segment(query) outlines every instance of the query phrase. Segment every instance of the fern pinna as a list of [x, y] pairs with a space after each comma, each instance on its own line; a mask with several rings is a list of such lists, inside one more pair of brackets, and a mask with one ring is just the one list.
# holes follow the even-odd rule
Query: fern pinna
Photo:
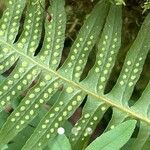
[[[85, 149], [89, 142], [92, 133], [104, 115], [108, 108], [112, 108], [113, 112], [111, 119], [106, 130], [112, 129], [125, 120], [129, 120], [134, 119], [138, 121], [137, 125], [139, 129], [136, 138], [131, 139], [134, 141], [129, 142], [129, 148], [137, 150], [142, 148], [149, 139], [150, 133], [150, 100], [150, 84], [148, 84], [139, 100], [133, 105], [129, 107], [129, 102], [135, 85], [139, 78], [146, 58], [150, 48], [150, 15], [147, 16], [138, 34], [136, 39], [133, 43], [128, 52], [122, 69], [116, 84], [110, 92], [105, 95], [104, 91], [107, 83], [111, 75], [121, 44], [122, 16], [122, 10], [121, 6], [117, 6], [107, 0], [102, 0], [98, 2], [80, 30], [76, 39], [65, 62], [59, 67], [62, 55], [62, 51], [64, 47], [66, 22], [65, 4], [65, 0], [51, 0], [50, 5], [47, 11], [51, 14], [51, 19], [45, 18], [45, 0], [9, 0], [7, 8], [3, 14], [0, 24], [0, 72], [2, 74], [11, 68], [12, 72], [1, 82], [0, 89], [0, 104], [1, 112], [11, 104], [13, 108], [13, 102], [23, 93], [28, 92], [9, 116], [1, 128], [0, 133], [0, 146], [1, 148], [10, 142], [39, 115], [39, 112], [43, 105], [49, 102], [52, 106], [41, 119], [36, 128], [28, 140], [20, 149], [25, 150], [34, 149], [36, 150], [45, 148], [49, 142], [59, 134], [64, 134], [65, 123], [68, 119], [82, 103], [86, 96], [87, 100], [82, 111], [82, 115], [75, 125], [72, 129], [69, 138], [72, 149]], [[85, 78], [81, 81], [81, 77], [91, 51], [96, 44], [97, 51], [95, 63]], [[23, 29], [20, 35], [20, 20], [25, 12], [25, 17], [23, 25]], [[40, 52], [36, 51], [39, 46], [43, 32], [45, 33]], [[51, 97], [58, 94], [59, 96], [51, 102]]]

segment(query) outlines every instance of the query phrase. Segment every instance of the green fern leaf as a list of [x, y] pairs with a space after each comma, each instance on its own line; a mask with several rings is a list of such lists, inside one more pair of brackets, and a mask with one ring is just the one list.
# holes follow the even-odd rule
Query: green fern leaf
[[111, 146], [111, 150], [113, 150], [120, 149], [128, 140], [132, 134], [133, 130], [134, 132], [135, 124], [136, 122], [133, 120], [129, 120], [131, 121], [127, 121], [121, 124], [114, 129], [110, 131], [109, 131], [98, 138], [85, 149], [88, 150], [95, 150], [99, 149], [104, 150], [109, 150]]
[[[117, 54], [121, 44], [121, 7], [119, 7], [112, 5], [109, 11], [108, 15], [98, 46], [97, 58], [94, 66], [91, 70], [86, 79], [82, 81], [82, 84], [87, 87], [91, 90], [94, 89], [95, 93], [104, 95], [104, 90], [110, 75], [112, 69], [115, 63], [116, 57]], [[75, 131], [70, 138], [71, 138], [72, 144], [74, 148], [78, 145], [80, 146], [78, 148], [82, 147], [82, 144], [85, 144], [86, 141], [88, 141], [92, 131], [94, 131], [95, 128], [97, 124], [103, 116], [103, 115], [109, 107], [103, 102], [95, 101], [97, 100], [93, 97], [89, 96], [87, 101], [83, 110], [83, 117], [78, 121], [76, 126], [72, 129]], [[95, 84], [91, 84], [93, 80], [94, 82], [95, 80]], [[92, 130], [89, 133], [88, 130]]]
[[[63, 134], [65, 123], [69, 117], [71, 117], [87, 96], [87, 100], [83, 109], [82, 116], [73, 128], [69, 137], [72, 149], [77, 149], [76, 145], [81, 149], [85, 148], [88, 144], [89, 140], [97, 125], [107, 110], [111, 107], [113, 111], [112, 117], [106, 130], [112, 129], [126, 119], [134, 119], [139, 121], [139, 132], [132, 145], [132, 149], [142, 148], [149, 139], [150, 133], [150, 118], [149, 108], [150, 104], [149, 99], [150, 84], [149, 83], [140, 99], [132, 106], [129, 105], [129, 101], [143, 68], [144, 63], [150, 48], [150, 36], [148, 31], [150, 30], [150, 13], [146, 18], [142, 26], [136, 39], [130, 49], [125, 59], [123, 67], [116, 84], [110, 92], [105, 95], [105, 88], [109, 79], [117, 57], [117, 55], [121, 46], [122, 12], [121, 6], [117, 6], [104, 0], [98, 2], [84, 23], [75, 41], [65, 62], [59, 68], [62, 52], [64, 47], [66, 23], [65, 0], [51, 0], [50, 5], [47, 11], [51, 19], [45, 18], [45, 2], [41, 0], [9, 0], [7, 8], [3, 14], [0, 23], [0, 72], [2, 74], [8, 70], [13, 70], [0, 84], [0, 108], [2, 112], [9, 105], [19, 96], [27, 92], [19, 104], [9, 116], [0, 130], [0, 147], [4, 147], [25, 128], [37, 117], [39, 112], [43, 105], [49, 101], [52, 106], [41, 119], [33, 133], [21, 150], [28, 150], [32, 149], [39, 150], [45, 148], [49, 142], [55, 138], [59, 134]], [[95, 65], [91, 69], [86, 78], [81, 81], [81, 77], [89, 56], [90, 52], [98, 42]], [[25, 14], [23, 26], [23, 30], [19, 33], [20, 25], [20, 20]], [[51, 101], [54, 94], [58, 94], [58, 98]], [[37, 50], [42, 42], [42, 47], [39, 52]], [[42, 33], [44, 33], [44, 38], [41, 42]]]

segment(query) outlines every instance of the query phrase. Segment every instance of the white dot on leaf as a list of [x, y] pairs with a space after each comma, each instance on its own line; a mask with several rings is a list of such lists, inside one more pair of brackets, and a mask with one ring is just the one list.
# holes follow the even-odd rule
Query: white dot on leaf
[[57, 133], [61, 135], [64, 134], [65, 131], [63, 127], [59, 127], [57, 130]]

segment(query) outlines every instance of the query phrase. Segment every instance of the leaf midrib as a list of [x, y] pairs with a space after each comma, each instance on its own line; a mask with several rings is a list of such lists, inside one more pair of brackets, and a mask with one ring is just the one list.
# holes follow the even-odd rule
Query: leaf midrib
[[4, 41], [1, 37], [0, 42], [8, 46], [9, 47], [10, 47], [17, 53], [24, 58], [25, 58], [31, 62], [32, 62], [41, 68], [48, 71], [49, 72], [53, 73], [54, 74], [61, 79], [67, 82], [71, 85], [82, 91], [83, 91], [89, 95], [90, 95], [96, 98], [97, 99], [104, 101], [106, 103], [111, 106], [115, 107], [121, 111], [134, 118], [136, 118], [145, 122], [148, 124], [150, 124], [150, 119], [149, 119], [141, 114], [136, 114], [136, 112], [128, 108], [124, 107], [120, 104], [115, 102], [110, 99], [103, 96], [98, 95], [89, 90], [85, 88], [81, 85], [80, 84], [68, 79], [61, 75], [57, 72], [49, 68], [47, 68], [47, 66], [36, 61], [32, 58], [19, 51], [12, 45], [5, 41]]

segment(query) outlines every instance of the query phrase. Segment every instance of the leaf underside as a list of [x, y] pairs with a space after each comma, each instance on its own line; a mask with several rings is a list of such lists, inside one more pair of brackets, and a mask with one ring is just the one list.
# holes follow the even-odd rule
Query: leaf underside
[[[47, 10], [51, 16], [50, 20], [45, 17], [45, 2], [38, 0], [9, 0], [8, 5], [0, 21], [0, 70], [1, 74], [11, 69], [13, 71], [0, 83], [0, 109], [2, 111], [12, 104], [20, 95], [24, 95], [19, 104], [9, 116], [0, 131], [0, 147], [2, 147], [10, 142], [15, 137], [37, 117], [41, 108], [47, 103], [51, 104], [50, 108], [42, 118], [33, 133], [22, 148], [22, 150], [36, 149], [34, 150], [42, 149], [47, 146], [48, 142], [57, 136], [67, 120], [78, 108], [87, 96], [87, 100], [83, 108], [81, 117], [72, 129], [69, 138], [72, 149], [82, 149], [86, 147], [89, 142], [91, 135], [107, 110], [111, 107], [114, 112], [106, 130], [112, 129], [126, 119], [134, 119], [139, 121], [139, 130], [137, 136], [130, 146], [133, 150], [142, 149], [149, 138], [150, 134], [150, 82], [139, 99], [133, 106], [129, 106], [129, 102], [135, 86], [141, 74], [145, 60], [148, 54], [150, 47], [150, 15], [147, 16], [135, 40], [127, 53], [125, 61], [117, 81], [110, 93], [104, 94], [105, 88], [110, 77], [117, 58], [118, 53], [121, 46], [122, 14], [122, 10], [121, 6], [117, 6], [104, 0], [98, 2], [84, 23], [72, 46], [69, 54], [66, 60], [60, 68], [58, 68], [61, 60], [65, 39], [66, 17], [64, 0], [51, 0], [50, 5]], [[90, 53], [93, 48], [97, 49], [95, 63], [84, 80], [80, 81], [82, 74], [87, 62]], [[20, 33], [20, 19], [24, 16], [23, 31]], [[44, 38], [41, 49], [37, 52], [39, 45], [41, 45], [41, 38], [44, 31]], [[60, 93], [58, 97], [51, 102], [53, 95]]]

